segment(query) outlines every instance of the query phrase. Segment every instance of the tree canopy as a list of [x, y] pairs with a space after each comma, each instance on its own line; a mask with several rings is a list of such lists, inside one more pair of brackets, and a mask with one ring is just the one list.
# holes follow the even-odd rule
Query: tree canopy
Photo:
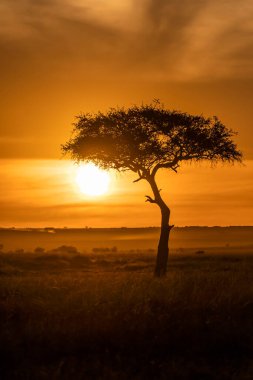
[[206, 160], [214, 162], [219, 161], [241, 161], [242, 155], [233, 141], [234, 132], [223, 125], [217, 117], [206, 118], [201, 115], [196, 116], [177, 111], [165, 109], [158, 104], [149, 104], [151, 105], [133, 106], [127, 109], [123, 108], [111, 108], [108, 112], [93, 114], [87, 113], [77, 116], [77, 121], [74, 125], [73, 137], [62, 147], [64, 152], [69, 152], [75, 161], [90, 161], [102, 168], [123, 171], [130, 170], [139, 174], [140, 179], [147, 173], [154, 176], [160, 168], [166, 168], [176, 171], [180, 165], [182, 161], [194, 161]]

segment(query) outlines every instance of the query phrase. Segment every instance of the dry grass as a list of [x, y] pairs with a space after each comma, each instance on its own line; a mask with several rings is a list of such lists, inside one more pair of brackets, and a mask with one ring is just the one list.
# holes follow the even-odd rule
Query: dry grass
[[172, 255], [170, 262], [168, 276], [162, 280], [154, 279], [152, 275], [154, 258], [150, 253], [136, 254], [117, 253], [89, 255], [47, 254], [9, 254], [0, 255], [0, 320], [1, 324], [0, 341], [1, 378], [6, 379], [174, 379], [207, 380], [211, 379], [248, 380], [253, 379], [253, 283], [252, 279], [253, 255]]

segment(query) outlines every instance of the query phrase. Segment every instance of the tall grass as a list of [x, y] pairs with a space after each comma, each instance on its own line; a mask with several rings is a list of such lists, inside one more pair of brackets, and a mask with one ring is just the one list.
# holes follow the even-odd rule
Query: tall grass
[[153, 259], [151, 255], [123, 255], [115, 254], [90, 256], [13, 254], [1, 254], [0, 259], [0, 320], [1, 324], [0, 341], [1, 377], [5, 379], [195, 379], [253, 379], [253, 363], [252, 359], [253, 339], [253, 283], [252, 278], [253, 256], [238, 255], [228, 256], [223, 255], [171, 257], [167, 278], [160, 280], [152, 277]]

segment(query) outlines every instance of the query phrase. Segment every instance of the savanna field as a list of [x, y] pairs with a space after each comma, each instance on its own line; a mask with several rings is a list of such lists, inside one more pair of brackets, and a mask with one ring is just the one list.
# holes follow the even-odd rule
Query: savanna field
[[188, 249], [181, 251], [176, 250], [171, 253], [167, 277], [159, 280], [153, 277], [155, 252], [146, 250], [132, 251], [99, 250], [83, 253], [65, 246], [57, 250], [45, 251], [38, 249], [34, 252], [2, 252], [0, 256], [0, 318], [1, 324], [0, 341], [1, 379], [166, 379], [188, 379], [205, 380], [214, 379], [249, 380], [253, 378], [253, 252], [217, 250], [195, 251]]

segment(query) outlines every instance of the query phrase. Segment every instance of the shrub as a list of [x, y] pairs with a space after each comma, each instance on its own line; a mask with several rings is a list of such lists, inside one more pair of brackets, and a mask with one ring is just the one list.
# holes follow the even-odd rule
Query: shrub
[[60, 253], [74, 254], [78, 254], [78, 251], [76, 247], [72, 246], [71, 246], [64, 245], [60, 246], [52, 250], [51, 252]]
[[37, 247], [34, 249], [34, 253], [36, 253], [41, 254], [45, 252], [45, 249], [41, 247]]

